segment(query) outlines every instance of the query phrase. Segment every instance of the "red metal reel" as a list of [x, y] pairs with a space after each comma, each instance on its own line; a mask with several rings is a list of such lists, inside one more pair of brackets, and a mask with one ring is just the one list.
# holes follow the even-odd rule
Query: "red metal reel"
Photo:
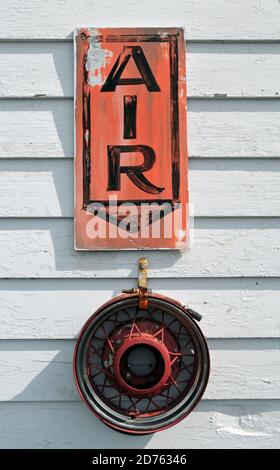
[[150, 294], [148, 310], [139, 310], [137, 295], [123, 295], [107, 303], [92, 316], [83, 328], [76, 347], [74, 361], [74, 373], [79, 392], [93, 413], [106, 424], [120, 431], [132, 434], [145, 434], [161, 430], [175, 424], [188, 414], [199, 401], [207, 384], [209, 369], [209, 360], [208, 349], [204, 338], [196, 323], [186, 312], [178, 302], [156, 294]]
[[[140, 319], [132, 323], [125, 323], [114, 330], [108, 338], [108, 342], [105, 346], [103, 352], [103, 360], [104, 364], [111, 364], [114, 378], [109, 378], [111, 383], [122, 388], [133, 397], [145, 397], [157, 392], [167, 386], [170, 381], [171, 372], [175, 378], [179, 370], [178, 360], [179, 354], [179, 347], [175, 337], [171, 332], [160, 324], [150, 320]], [[146, 364], [146, 371], [145, 371], [144, 357], [141, 364], [129, 363], [129, 358], [133, 359], [137, 361], [137, 353], [141, 360], [141, 353], [150, 356], [150, 364]]]

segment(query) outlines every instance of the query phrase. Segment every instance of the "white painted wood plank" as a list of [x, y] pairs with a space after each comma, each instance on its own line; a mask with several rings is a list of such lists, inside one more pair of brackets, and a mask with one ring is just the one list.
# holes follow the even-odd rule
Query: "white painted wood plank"
[[[220, 94], [230, 97], [278, 97], [280, 93], [279, 81], [280, 67], [279, 55], [280, 43], [265, 44], [211, 43], [189, 43], [187, 47], [187, 74], [188, 96], [195, 97], [212, 97]], [[74, 86], [73, 81], [74, 74], [73, 67], [73, 45], [69, 42], [18, 42], [0, 42], [0, 60], [2, 64], [0, 71], [0, 97], [32, 97], [40, 95], [45, 95], [49, 97], [73, 97]]]
[[237, 216], [279, 216], [280, 212], [280, 161], [276, 160], [256, 160], [232, 159], [228, 160], [216, 159], [190, 159], [189, 186], [190, 202], [193, 204], [194, 214], [198, 216]]
[[165, 449], [178, 448], [182, 449], [203, 448], [207, 449], [222, 448], [245, 449], [279, 448], [280, 410], [280, 401], [248, 400], [250, 401], [203, 401], [198, 406], [187, 418], [177, 425], [165, 431], [147, 436], [130, 436], [114, 432], [97, 420], [82, 403], [15, 403], [0, 403], [1, 418], [0, 425], [1, 440], [0, 448], [32, 448], [36, 449], [55, 448], [79, 448], [96, 449], [113, 448], [117, 449], [140, 448]]
[[[189, 152], [190, 156], [213, 157], [272, 157], [279, 156], [280, 114], [280, 100], [191, 100], [188, 105], [188, 138]], [[2, 100], [0, 112], [0, 158], [27, 157], [73, 157], [73, 103], [71, 99], [59, 100]]]
[[58, 0], [52, 0], [51, 4], [34, 0], [11, 0], [3, 5], [0, 23], [1, 38], [65, 38], [71, 36], [73, 29], [76, 25], [105, 26], [168, 26], [185, 25], [187, 38], [196, 39], [261, 39], [279, 39], [279, 32], [280, 14], [277, 1], [271, 0], [229, 0], [210, 0], [206, 1], [196, 0], [159, 0], [136, 2], [132, 0], [117, 0], [113, 2], [105, 0], [101, 3], [97, 0], [69, 0], [65, 3]]
[[[76, 338], [84, 323], [94, 311], [111, 298], [120, 293], [122, 289], [135, 287], [137, 281], [132, 279], [93, 280], [71, 279], [61, 280], [43, 279], [39, 280], [0, 280], [0, 307], [1, 311], [0, 328], [0, 339], [71, 339]], [[280, 337], [280, 320], [279, 313], [276, 307], [280, 302], [279, 279], [225, 279], [165, 279], [151, 280], [149, 284], [153, 291], [177, 299], [201, 313], [203, 318], [200, 324], [204, 332], [208, 338], [233, 338]]]
[[74, 132], [73, 115], [73, 104], [72, 100], [57, 101], [54, 100], [50, 101], [46, 100], [40, 101], [20, 100], [6, 101], [1, 101], [0, 116], [0, 155], [5, 158], [22, 157], [54, 157], [73, 156], [73, 136]]
[[53, 159], [45, 160], [10, 160], [1, 161], [0, 174], [0, 217], [59, 217], [63, 216], [68, 217], [73, 217], [73, 170], [73, 161], [68, 159], [62, 160]]
[[[148, 255], [150, 262], [150, 277], [241, 277], [245, 276], [260, 277], [279, 277], [280, 261], [279, 236], [280, 219], [261, 219], [257, 218], [247, 219], [210, 218], [206, 219], [196, 218], [195, 223], [195, 239], [192, 248], [183, 252], [173, 251], [142, 251], [141, 255]], [[139, 256], [136, 251], [110, 252], [75, 252], [73, 248], [73, 224], [71, 219], [25, 219], [21, 220], [11, 219], [1, 219], [0, 224], [0, 278], [54, 277], [117, 278], [137, 277], [137, 260]]]
[[[232, 159], [228, 160], [216, 159], [191, 159], [190, 163], [189, 182], [190, 199], [195, 215], [203, 217], [224, 216], [280, 216], [280, 160], [244, 160]], [[70, 159], [58, 160], [10, 160], [2, 161], [0, 168], [0, 217], [73, 217], [73, 163]]]
[[[75, 342], [70, 340], [29, 340], [1, 340], [0, 345], [0, 401], [75, 401], [79, 399], [72, 374], [72, 361]], [[204, 397], [208, 399], [280, 399], [280, 372], [279, 368], [280, 352], [278, 339], [247, 339], [208, 340], [211, 359], [211, 376]]]
[[189, 112], [188, 117], [188, 138], [190, 155], [195, 156], [229, 156], [236, 157], [255, 156], [271, 157], [279, 155], [279, 132], [278, 127], [280, 120], [280, 101], [275, 101], [263, 100], [259, 101], [239, 100], [230, 101], [222, 100], [213, 101], [205, 100], [194, 100], [189, 102], [188, 108]]
[[278, 79], [280, 64], [279, 58], [280, 48], [280, 44], [244, 44], [232, 43], [227, 44], [219, 43], [209, 44], [187, 44], [187, 91], [189, 96], [214, 96], [218, 94], [222, 94], [228, 97], [254, 97], [256, 96], [263, 97], [267, 96], [276, 97], [280, 96], [280, 88]]
[[0, 42], [0, 60], [2, 65], [0, 71], [0, 97], [17, 96], [27, 97], [40, 95], [55, 96], [73, 96], [74, 85], [73, 81], [74, 75], [73, 47], [72, 43], [46, 42]]

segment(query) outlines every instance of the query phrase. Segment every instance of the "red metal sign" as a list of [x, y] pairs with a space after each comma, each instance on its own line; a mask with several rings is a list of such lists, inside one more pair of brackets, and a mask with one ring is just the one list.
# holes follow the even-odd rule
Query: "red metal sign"
[[186, 94], [185, 75], [185, 47], [182, 29], [168, 28], [164, 29], [138, 28], [101, 29], [83, 28], [76, 32], [76, 96], [75, 107], [76, 129], [75, 186], [75, 228], [76, 248], [97, 250], [114, 249], [184, 248], [188, 240], [187, 219], [187, 200]]

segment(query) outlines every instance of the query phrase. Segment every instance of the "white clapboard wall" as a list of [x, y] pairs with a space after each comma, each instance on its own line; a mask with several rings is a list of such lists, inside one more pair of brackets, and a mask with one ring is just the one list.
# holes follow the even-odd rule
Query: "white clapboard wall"
[[[164, 448], [267, 448], [280, 447], [280, 314], [280, 55], [280, 4], [278, 0], [141, 0], [70, 0], [64, 1], [10, 0], [0, 5], [0, 416], [0, 448], [23, 448], [143, 447]], [[188, 142], [190, 161], [190, 195], [195, 215], [192, 248], [185, 252], [149, 252], [151, 287], [156, 291], [183, 301], [203, 314], [201, 326], [209, 339], [212, 367], [209, 385], [201, 404], [187, 419], [167, 431], [150, 436], [133, 438], [113, 432], [97, 421], [80, 401], [74, 386], [71, 369], [73, 349], [78, 332], [90, 313], [124, 288], [134, 287], [137, 273], [138, 252], [106, 253], [73, 252], [73, 30], [77, 25], [106, 26], [184, 26], [187, 40]]]

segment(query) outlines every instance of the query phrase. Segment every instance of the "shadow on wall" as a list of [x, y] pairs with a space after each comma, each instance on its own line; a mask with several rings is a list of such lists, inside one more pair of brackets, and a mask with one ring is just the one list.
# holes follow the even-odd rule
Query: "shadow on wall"
[[[279, 416], [280, 407], [279, 400], [204, 400], [198, 406], [185, 420], [168, 430], [147, 436], [132, 436], [119, 433], [102, 424], [79, 399], [74, 389], [74, 383], [70, 384], [69, 374], [65, 372], [65, 361], [71, 367], [71, 353], [66, 357], [63, 351], [58, 352], [54, 346], [52, 353], [53, 359], [49, 361], [45, 358], [47, 366], [37, 374], [35, 378], [28, 383], [24, 390], [13, 398], [13, 403], [0, 402], [1, 421], [0, 426], [0, 448], [31, 448], [108, 449], [133, 449], [150, 447], [155, 449], [186, 448], [270, 448], [279, 446]], [[59, 370], [59, 364], [64, 364], [64, 377]], [[40, 350], [33, 340], [32, 351]], [[33, 369], [36, 368], [36, 357], [33, 356]], [[12, 348], [18, 352], [24, 347]], [[41, 350], [46, 347], [41, 341]], [[67, 401], [62, 401], [63, 395]]]
[[[144, 448], [153, 436], [136, 436], [126, 435], [112, 430], [96, 418], [78, 396], [75, 389], [74, 378], [70, 376], [72, 367], [72, 355], [70, 354], [65, 357], [65, 353], [59, 351], [51, 361], [46, 361], [48, 365], [31, 380], [22, 392], [14, 397], [13, 401], [21, 402], [21, 410], [13, 427], [13, 436], [15, 431], [14, 426], [19, 428], [17, 433], [16, 442], [12, 435], [10, 441], [8, 435], [4, 438], [9, 440], [8, 447], [12, 448], [21, 447], [24, 441], [23, 447], [34, 448], [89, 448], [93, 449], [120, 448], [126, 449], [131, 448]], [[35, 353], [39, 349], [34, 340], [35, 345], [31, 346]], [[60, 402], [62, 396], [68, 401]], [[27, 411], [32, 405], [32, 413]], [[65, 374], [67, 365], [69, 373]], [[7, 448], [7, 442], [2, 445]], [[36, 357], [34, 362], [36, 370]], [[67, 352], [71, 353], [70, 348]], [[31, 398], [35, 400], [30, 402]], [[42, 351], [44, 346], [42, 343]], [[62, 370], [64, 375], [62, 378]]]
[[[168, 256], [163, 256], [161, 251], [126, 251], [91, 251], [74, 251], [74, 228], [72, 219], [60, 218], [35, 218], [25, 219], [21, 218], [13, 219], [6, 218], [0, 221], [0, 231], [12, 231], [16, 235], [19, 254], [17, 258], [11, 254], [8, 247], [6, 253], [6, 263], [13, 275], [18, 269], [20, 256], [22, 261], [21, 270], [27, 276], [33, 277], [36, 270], [36, 277], [43, 277], [50, 274], [54, 277], [61, 273], [63, 278], [67, 273], [72, 277], [110, 277], [109, 273], [104, 276], [105, 271], [119, 277], [138, 277], [138, 257], [148, 254], [151, 267], [155, 270], [161, 269], [166, 270], [172, 267], [183, 256], [183, 252], [172, 250], [168, 252]], [[25, 247], [33, 251], [33, 256], [29, 255]], [[7, 237], [3, 243], [9, 245], [10, 241]]]

